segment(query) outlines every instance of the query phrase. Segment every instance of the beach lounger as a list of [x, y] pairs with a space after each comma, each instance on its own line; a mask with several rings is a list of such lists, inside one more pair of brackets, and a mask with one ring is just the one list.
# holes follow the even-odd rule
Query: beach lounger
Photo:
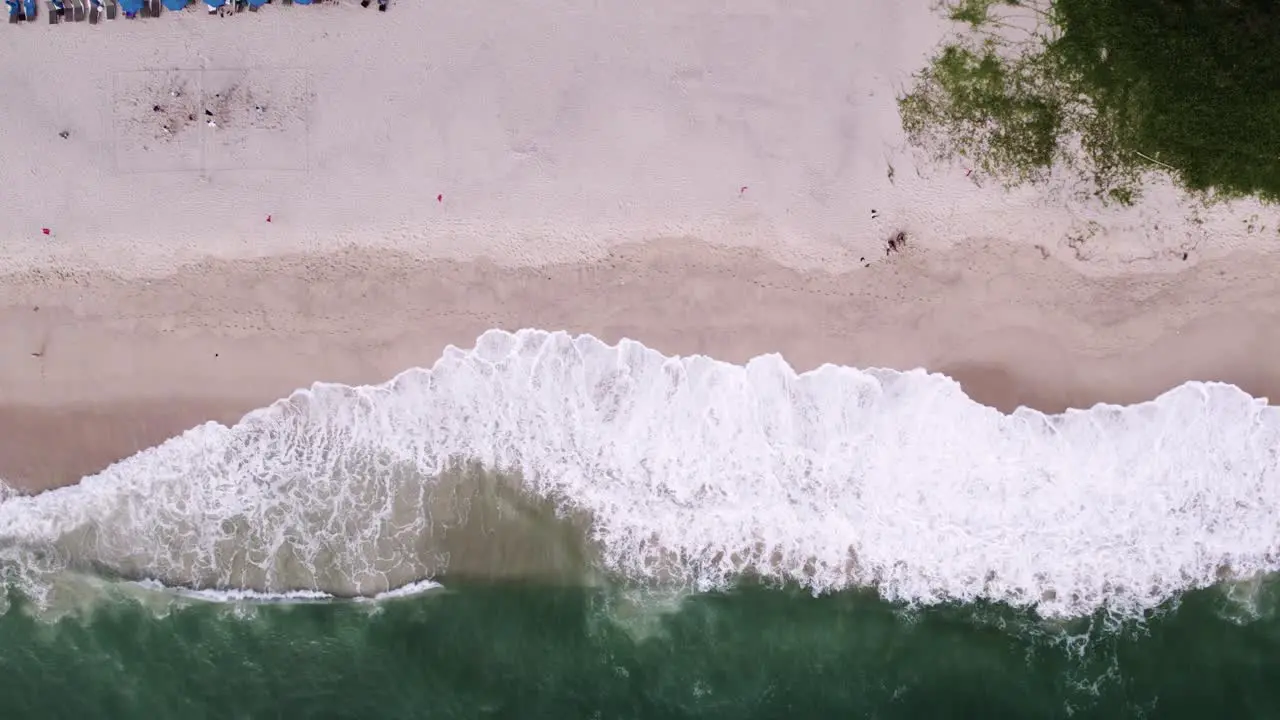
[[22, 2], [23, 12], [25, 16], [25, 20], [29, 22], [34, 22], [37, 17], [36, 0], [23, 0]]
[[116, 0], [105, 0], [105, 11], [106, 19], [111, 20], [116, 19], [118, 11], [118, 5]]
[[99, 22], [101, 14], [100, 6], [91, 2], [88, 15], [89, 23], [95, 25]]
[[161, 13], [161, 0], [150, 0], [149, 4], [151, 8], [151, 12], [153, 17], [159, 17]]
[[58, 14], [58, 10], [51, 0], [46, 2], [46, 6], [49, 25], [57, 24], [59, 20]]
[[85, 20], [86, 12], [85, 4], [88, 0], [67, 0], [72, 4], [73, 22], [81, 22]]

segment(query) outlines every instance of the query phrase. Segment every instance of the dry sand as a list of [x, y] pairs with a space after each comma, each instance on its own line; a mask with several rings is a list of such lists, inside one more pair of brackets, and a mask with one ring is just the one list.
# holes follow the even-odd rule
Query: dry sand
[[[1230, 381], [1257, 395], [1278, 395], [1275, 244], [1277, 214], [1248, 202], [1197, 209], [1159, 182], [1134, 209], [1105, 210], [1058, 187], [1007, 192], [956, 167], [932, 165], [903, 144], [893, 98], [947, 30], [926, 2], [515, 2], [498, 7], [399, 1], [385, 15], [351, 2], [211, 19], [198, 9], [149, 21], [9, 28], [0, 56], [6, 67], [22, 66], [0, 107], [5, 212], [0, 213], [0, 477], [29, 491], [66, 483], [205, 420], [227, 422], [315, 380], [368, 384], [434, 361], [446, 344], [469, 345], [484, 329], [530, 326], [636, 339], [666, 353], [704, 353], [730, 362], [779, 351], [800, 371], [827, 362], [936, 370], [957, 377], [975, 399], [1008, 411], [1021, 403], [1044, 410], [1141, 401], [1190, 379]], [[909, 238], [904, 252], [885, 254], [885, 240], [901, 231]]]

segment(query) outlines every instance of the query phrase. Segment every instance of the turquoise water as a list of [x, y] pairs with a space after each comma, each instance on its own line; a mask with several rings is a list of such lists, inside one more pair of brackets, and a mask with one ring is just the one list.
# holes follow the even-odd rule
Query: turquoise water
[[[1051, 626], [998, 605], [942, 606], [913, 612], [868, 593], [844, 593], [816, 598], [804, 592], [758, 587], [669, 599], [580, 587], [456, 582], [446, 589], [377, 604], [348, 602], [236, 605], [197, 602], [174, 607], [165, 614], [124, 599], [52, 622], [36, 619], [17, 602], [0, 620], [0, 717], [9, 718], [911, 718], [1265, 718], [1280, 713], [1280, 623], [1264, 611], [1257, 617], [1218, 589], [1197, 591], [1139, 621], [1114, 625], [1102, 616]], [[1273, 591], [1268, 585], [1255, 594], [1254, 604], [1268, 605]]]

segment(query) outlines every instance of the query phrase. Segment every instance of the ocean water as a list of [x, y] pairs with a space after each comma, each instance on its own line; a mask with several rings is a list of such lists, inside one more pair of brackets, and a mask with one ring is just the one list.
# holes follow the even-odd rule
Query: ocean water
[[610, 347], [592, 337], [526, 330], [485, 333], [470, 350], [450, 348], [431, 369], [411, 369], [379, 387], [315, 385], [247, 416], [233, 428], [208, 423], [71, 486], [30, 498], [0, 488], [0, 571], [8, 588], [0, 613], [0, 717], [916, 717], [1274, 717], [1280, 712], [1277, 597], [1280, 411], [1230, 385], [1189, 383], [1139, 406], [1006, 415], [973, 403], [944, 375], [827, 366], [798, 375], [774, 355], [737, 366], [702, 357], [669, 358], [632, 341]]

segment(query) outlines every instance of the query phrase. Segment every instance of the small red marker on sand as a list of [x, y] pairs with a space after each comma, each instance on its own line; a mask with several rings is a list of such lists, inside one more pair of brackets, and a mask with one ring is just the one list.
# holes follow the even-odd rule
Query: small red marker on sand
[[271, 221], [272, 223], [272, 214], [271, 216], [270, 214], [266, 216], [266, 222], [270, 223]]
[[966, 177], [969, 177], [972, 171], [972, 169], [966, 169], [965, 174]]
[[51, 230], [52, 229], [45, 227], [41, 229], [43, 235], [51, 235]]
[[437, 199], [438, 202], [442, 202], [443, 198], [443, 196], [442, 194], [438, 194], [436, 199]]
[[748, 186], [741, 186], [739, 194], [741, 196], [745, 193], [748, 188]]

